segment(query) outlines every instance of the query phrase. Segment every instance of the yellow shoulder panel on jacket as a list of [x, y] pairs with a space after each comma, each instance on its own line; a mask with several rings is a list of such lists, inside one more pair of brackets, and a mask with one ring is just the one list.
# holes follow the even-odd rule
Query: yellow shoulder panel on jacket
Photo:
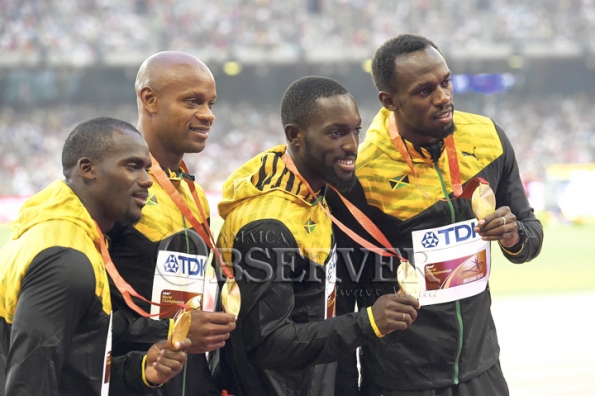
[[[192, 228], [191, 224], [189, 224], [166, 191], [160, 186], [155, 178], [151, 175], [153, 179], [153, 185], [149, 190], [149, 197], [146, 205], [143, 209], [141, 219], [135, 226], [138, 230], [150, 240], [154, 242], [162, 240], [177, 232], [181, 231], [186, 228]], [[172, 182], [192, 212], [195, 218], [203, 225], [207, 220], [202, 218], [195, 203], [190, 190], [186, 182], [178, 180]], [[199, 201], [206, 216], [210, 217], [210, 211], [204, 190], [196, 182], [195, 185]]]
[[[394, 217], [404, 220], [411, 218], [435, 204], [439, 199], [444, 198], [438, 172], [443, 176], [449, 194], [453, 192], [447, 155], [443, 154], [435, 165], [429, 158], [424, 158], [412, 149], [408, 152], [412, 159], [415, 175], [411, 170], [390, 139], [387, 127], [388, 123], [382, 118], [390, 116], [390, 112], [381, 111], [375, 119], [373, 125], [376, 129], [366, 139], [360, 147], [358, 156], [356, 173], [364, 190], [369, 204]], [[454, 136], [462, 183], [465, 183], [503, 154], [502, 145], [494, 125], [489, 118], [457, 111], [454, 118], [457, 129]]]
[[35, 225], [16, 240], [9, 240], [3, 249], [2, 281], [0, 283], [0, 317], [4, 317], [8, 323], [12, 323], [16, 309], [21, 288], [22, 280], [25, 275], [30, 264], [37, 255], [44, 250], [55, 246], [69, 248], [80, 251], [88, 257], [92, 265], [96, 280], [96, 288], [95, 293], [102, 302], [103, 309], [106, 314], [111, 315], [111, 303], [108, 280], [102, 256], [87, 233], [81, 228], [69, 221], [52, 220]]

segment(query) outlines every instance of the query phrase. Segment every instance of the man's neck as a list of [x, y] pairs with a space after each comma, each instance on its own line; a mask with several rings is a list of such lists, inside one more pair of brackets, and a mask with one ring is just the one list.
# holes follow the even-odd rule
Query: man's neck
[[84, 186], [80, 186], [78, 183], [71, 180], [66, 182], [68, 185], [79, 199], [93, 220], [96, 221], [100, 228], [103, 233], [107, 233], [114, 225], [114, 221], [109, 220], [103, 218], [100, 204], [96, 202], [93, 198], [91, 194], [88, 194]]
[[317, 192], [325, 186], [326, 182], [322, 178], [313, 176], [309, 171], [307, 167], [297, 155], [294, 155], [290, 147], [288, 147], [288, 151], [293, 161], [296, 168], [300, 174], [306, 181], [312, 190], [312, 191]]
[[181, 167], [183, 156], [175, 155], [168, 155], [165, 153], [161, 153], [150, 150], [151, 154], [159, 164], [161, 166], [173, 171], [178, 171]]
[[144, 131], [150, 131], [152, 130], [142, 126], [142, 122], [138, 122], [138, 128], [141, 133], [146, 141], [148, 145], [150, 153], [157, 161], [159, 165], [168, 169], [175, 171], [179, 170], [181, 166], [183, 158], [183, 154], [167, 152], [160, 143], [151, 132], [147, 133]]

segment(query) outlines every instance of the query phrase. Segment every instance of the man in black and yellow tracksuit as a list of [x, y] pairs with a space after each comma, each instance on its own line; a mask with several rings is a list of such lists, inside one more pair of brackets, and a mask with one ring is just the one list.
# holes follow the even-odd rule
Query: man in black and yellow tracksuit
[[[221, 394], [212, 381], [205, 354], [222, 346], [235, 326], [233, 315], [220, 312], [206, 312], [214, 308], [205, 306], [207, 261], [210, 251], [202, 235], [208, 238], [209, 207], [204, 191], [184, 166], [182, 157], [187, 153], [197, 153], [203, 150], [211, 125], [215, 118], [211, 109], [216, 99], [215, 81], [208, 67], [194, 56], [180, 52], [166, 51], [152, 55], [140, 66], [135, 83], [139, 116], [139, 130], [147, 141], [154, 162], [149, 172], [153, 183], [140, 221], [134, 225], [116, 225], [109, 235], [111, 239], [110, 253], [121, 275], [145, 298], [162, 304], [183, 303], [195, 309], [192, 313], [192, 323], [188, 336], [192, 342], [185, 371], [160, 389], [160, 395], [180, 396], [217, 395]], [[128, 307], [119, 291], [112, 284], [112, 297], [114, 308], [114, 355], [119, 356], [133, 350], [145, 350], [156, 340], [167, 337], [173, 326], [174, 308], [138, 303], [146, 310], [157, 316], [145, 319]], [[176, 195], [188, 212], [184, 213], [175, 203]]]
[[[100, 246], [103, 230], [109, 229], [115, 220], [138, 218], [151, 181], [144, 169], [150, 161], [146, 144], [134, 127], [122, 121], [102, 117], [80, 124], [71, 134], [64, 148], [66, 182], [57, 180], [25, 202], [13, 227], [10, 239], [1, 251], [0, 280], [0, 351], [6, 360], [6, 382], [1, 384], [0, 395], [100, 395], [147, 394], [154, 394], [155, 390], [147, 380], [157, 381], [145, 373], [145, 352], [133, 352], [118, 358], [111, 357], [111, 328], [112, 312], [108, 281]], [[123, 171], [131, 162], [138, 166], [138, 171]], [[146, 363], [149, 368], [155, 360], [155, 350]], [[177, 351], [177, 360], [185, 361], [184, 353]]]
[[[543, 230], [526, 198], [512, 146], [501, 128], [488, 118], [453, 110], [450, 72], [437, 48], [428, 40], [416, 35], [402, 35], [385, 43], [377, 52], [374, 59], [374, 77], [384, 108], [375, 117], [359, 150], [356, 171], [359, 183], [346, 197], [365, 211], [387, 236], [392, 245], [400, 248], [414, 265], [421, 278], [421, 308], [416, 322], [407, 331], [394, 333], [363, 346], [361, 355], [362, 393], [366, 395], [471, 395], [508, 395], [508, 389], [500, 368], [496, 330], [490, 310], [491, 300], [488, 282], [490, 267], [490, 241], [496, 241], [507, 259], [514, 263], [523, 263], [537, 256], [541, 249]], [[400, 291], [395, 276], [398, 262], [381, 264], [379, 257], [371, 254], [365, 261], [361, 251], [352, 257], [355, 263], [366, 262], [359, 282], [339, 284], [338, 313], [350, 312], [356, 299], [361, 309], [374, 303], [378, 294]], [[486, 180], [495, 193], [496, 211], [476, 221], [470, 199], [456, 198], [453, 191], [458, 175], [463, 186], [477, 176]], [[352, 386], [336, 394], [357, 394], [357, 372], [353, 358], [351, 367], [341, 367], [338, 382]], [[329, 196], [329, 202], [337, 217], [358, 229], [351, 215], [336, 197]], [[345, 235], [338, 235], [338, 247], [353, 246]], [[344, 276], [346, 267], [339, 262], [338, 277]]]
[[415, 318], [416, 300], [400, 296], [384, 296], [371, 309], [335, 317], [336, 252], [334, 246], [331, 221], [324, 210], [326, 183], [349, 184], [352, 178], [361, 120], [354, 100], [342, 86], [333, 80], [320, 77], [306, 77], [295, 82], [289, 87], [282, 102], [282, 115], [288, 146], [277, 146], [253, 158], [233, 173], [224, 184], [223, 199], [219, 205], [219, 213], [225, 220], [217, 244], [227, 265], [233, 265], [235, 278], [241, 293], [241, 306], [236, 329], [222, 350], [218, 378], [225, 389], [236, 395], [334, 395], [335, 362], [351, 353], [361, 344], [394, 330], [407, 328]]
[[[310, 195], [306, 189], [286, 168], [280, 159], [286, 148], [279, 146], [253, 159], [233, 174], [224, 185], [224, 195], [219, 211], [225, 222], [218, 240], [225, 261], [229, 263], [242, 258], [241, 270], [236, 268], [235, 276], [241, 291], [242, 305], [237, 328], [222, 351], [222, 371], [232, 370], [237, 389], [230, 388], [232, 394], [248, 395], [265, 394], [323, 394], [323, 378], [334, 378], [334, 364], [341, 352], [352, 350], [366, 336], [375, 338], [366, 315], [350, 316], [323, 321], [327, 316], [326, 301], [335, 298], [326, 292], [327, 286], [334, 291], [334, 279], [327, 280], [327, 274], [331, 274], [336, 264], [330, 221], [317, 202], [318, 197]], [[302, 282], [290, 282], [302, 278]]]
[[[184, 303], [194, 308], [203, 309], [207, 262], [210, 251], [202, 238], [188, 223], [173, 201], [155, 179], [153, 174], [149, 172], [153, 180], [153, 185], [149, 190], [148, 204], [143, 210], [141, 220], [133, 226], [117, 224], [108, 234], [111, 240], [110, 253], [120, 273], [140, 294], [153, 301], [161, 303]], [[173, 325], [173, 316], [177, 311], [167, 307], [152, 306], [140, 300], [139, 305], [148, 312], [161, 314], [153, 320], [142, 318], [129, 308], [117, 288], [112, 287], [112, 297], [115, 315], [114, 334], [114, 355], [119, 356], [135, 350], [145, 350], [157, 339], [167, 337]], [[189, 354], [186, 372], [164, 385], [160, 392], [167, 395], [179, 395], [220, 394], [219, 390], [213, 384], [204, 354]], [[165, 170], [169, 178], [197, 219], [202, 219], [186, 182], [181, 178], [191, 178], [189, 182], [194, 183], [192, 175]], [[196, 184], [197, 194], [205, 213], [209, 213], [208, 201], [201, 187]]]

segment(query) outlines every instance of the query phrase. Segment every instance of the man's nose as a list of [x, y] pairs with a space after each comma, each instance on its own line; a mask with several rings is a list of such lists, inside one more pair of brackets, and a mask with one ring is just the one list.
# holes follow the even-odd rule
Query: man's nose
[[210, 106], [206, 104], [203, 106], [201, 106], [201, 108], [196, 114], [196, 118], [208, 122], [209, 125], [213, 125], [212, 124], [216, 118]]

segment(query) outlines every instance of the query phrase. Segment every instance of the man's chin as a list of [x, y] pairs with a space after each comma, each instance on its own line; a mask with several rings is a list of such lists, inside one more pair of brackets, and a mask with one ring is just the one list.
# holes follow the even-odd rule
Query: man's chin
[[349, 178], [344, 178], [334, 177], [333, 180], [326, 181], [338, 190], [339, 192], [344, 193], [350, 192], [356, 184], [357, 180], [355, 174], [352, 174]]
[[188, 154], [192, 154], [201, 153], [206, 147], [206, 140], [204, 141], [199, 142], [195, 142], [191, 145], [188, 145], [184, 151], [184, 152]]
[[456, 127], [453, 120], [451, 123], [442, 128], [438, 130], [433, 131], [429, 133], [428, 134], [433, 137], [439, 139], [443, 139], [447, 137], [455, 132], [456, 128]]
[[139, 214], [128, 212], [121, 221], [119, 221], [120, 224], [125, 225], [133, 226], [140, 221], [141, 217], [141, 216], [140, 212]]
[[455, 132], [456, 126], [452, 120], [449, 124], [439, 129], [427, 130], [429, 129], [415, 129], [415, 133], [421, 136], [425, 136], [440, 140], [444, 139]]

